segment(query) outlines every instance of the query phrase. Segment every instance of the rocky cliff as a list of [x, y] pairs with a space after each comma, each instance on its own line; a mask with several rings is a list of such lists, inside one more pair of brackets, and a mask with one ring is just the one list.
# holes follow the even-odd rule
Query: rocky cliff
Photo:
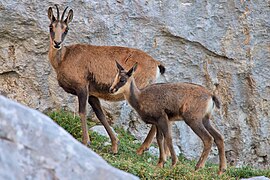
[[[132, 47], [142, 49], [158, 60], [162, 61], [167, 68], [166, 75], [159, 80], [169, 82], [184, 81], [201, 84], [212, 90], [214, 89], [214, 84], [219, 84], [218, 92], [222, 105], [222, 110], [216, 111], [213, 121], [225, 137], [227, 158], [231, 164], [240, 165], [246, 164], [258, 167], [269, 167], [270, 137], [270, 36], [270, 5], [267, 0], [257, 1], [234, 0], [230, 1], [203, 1], [199, 2], [191, 0], [176, 1], [144, 0], [137, 1], [121, 0], [108, 0], [104, 1], [92, 0], [67, 1], [63, 0], [49, 1], [12, 1], [0, 0], [0, 90], [1, 94], [38, 110], [44, 111], [61, 107], [67, 107], [72, 110], [77, 111], [76, 98], [66, 93], [59, 87], [55, 78], [55, 73], [49, 63], [47, 55], [49, 43], [47, 9], [55, 3], [60, 4], [60, 11], [67, 5], [74, 10], [74, 19], [70, 25], [70, 30], [66, 40], [66, 44], [79, 43], [87, 43], [97, 45], [115, 45]], [[126, 103], [112, 103], [102, 102], [106, 110], [115, 123], [123, 126], [141, 139], [145, 137], [146, 125], [141, 122]], [[197, 158], [202, 146], [201, 142], [183, 122], [177, 122], [174, 126], [174, 142], [187, 157]], [[217, 148], [213, 147], [212, 160], [216, 161]]]

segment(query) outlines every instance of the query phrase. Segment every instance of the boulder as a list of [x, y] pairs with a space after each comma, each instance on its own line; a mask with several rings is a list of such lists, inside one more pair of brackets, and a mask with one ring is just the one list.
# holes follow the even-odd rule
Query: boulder
[[268, 180], [270, 179], [264, 176], [255, 176], [257, 177], [245, 178], [240, 179], [242, 180]]
[[[108, 138], [110, 138], [104, 126], [102, 125], [95, 125], [97, 126], [93, 126], [93, 127], [89, 129], [92, 131], [98, 133], [98, 134]], [[111, 126], [111, 128], [112, 130], [117, 137], [117, 134]]]
[[53, 122], [50, 118], [39, 112], [0, 96], [0, 179], [8, 179], [12, 180], [23, 179], [68, 179], [72, 180], [77, 179], [127, 179], [139, 179], [135, 176], [115, 168], [110, 165], [98, 155], [90, 149], [83, 145], [75, 139], [63, 129]]

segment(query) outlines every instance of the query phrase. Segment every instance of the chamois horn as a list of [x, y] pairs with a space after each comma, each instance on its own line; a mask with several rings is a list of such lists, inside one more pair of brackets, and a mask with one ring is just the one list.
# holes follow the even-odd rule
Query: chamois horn
[[66, 7], [63, 12], [63, 13], [61, 17], [61, 21], [65, 20], [64, 19], [64, 16], [66, 11], [68, 7]]
[[57, 20], [59, 20], [59, 9], [57, 5], [58, 4], [55, 4], [57, 11]]

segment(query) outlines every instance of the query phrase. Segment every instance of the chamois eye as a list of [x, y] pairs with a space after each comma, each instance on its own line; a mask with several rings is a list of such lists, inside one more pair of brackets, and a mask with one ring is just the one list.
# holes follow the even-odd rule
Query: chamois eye
[[126, 81], [126, 79], [122, 78], [120, 78], [120, 82], [123, 83], [127, 82]]

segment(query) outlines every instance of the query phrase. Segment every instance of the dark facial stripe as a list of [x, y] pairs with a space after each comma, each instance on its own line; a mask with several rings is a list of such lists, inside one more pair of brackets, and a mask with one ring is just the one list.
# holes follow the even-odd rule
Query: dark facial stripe
[[66, 34], [67, 36], [68, 30], [68, 26], [65, 31], [62, 33], [61, 40], [63, 42], [65, 38]]
[[50, 25], [50, 35], [52, 39], [54, 39], [55, 33], [53, 30], [52, 25]]
[[114, 86], [115, 91], [118, 91], [121, 87], [125, 85], [127, 81], [126, 82], [127, 78], [125, 77], [121, 77], [119, 82], [115, 85], [115, 88]]

